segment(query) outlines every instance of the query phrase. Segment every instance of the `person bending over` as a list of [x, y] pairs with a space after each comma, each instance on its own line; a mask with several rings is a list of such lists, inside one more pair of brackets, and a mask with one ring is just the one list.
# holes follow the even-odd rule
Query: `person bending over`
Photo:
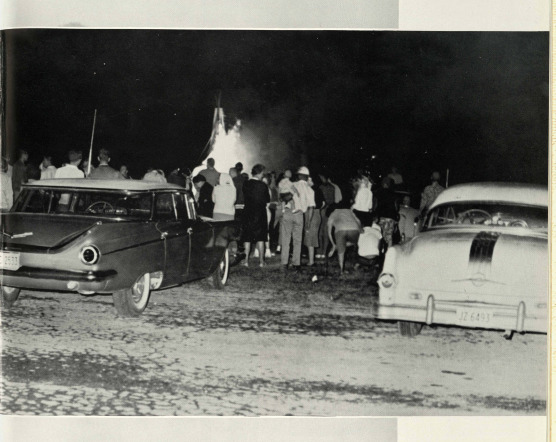
[[345, 254], [347, 246], [353, 244], [357, 244], [360, 235], [363, 231], [361, 222], [353, 212], [350, 207], [350, 203], [348, 199], [344, 198], [337, 206], [337, 207], [330, 215], [328, 219], [328, 234], [332, 248], [329, 254], [329, 258], [333, 255], [336, 249], [338, 253], [338, 259], [340, 270], [340, 275], [344, 274]]

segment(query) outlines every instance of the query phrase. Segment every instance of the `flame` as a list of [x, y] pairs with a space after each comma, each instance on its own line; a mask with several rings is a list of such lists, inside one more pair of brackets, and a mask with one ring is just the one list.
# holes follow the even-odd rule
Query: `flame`
[[[222, 173], [227, 173], [238, 161], [244, 165], [243, 172], [249, 173], [255, 164], [260, 163], [266, 166], [268, 170], [278, 170], [290, 167], [292, 163], [304, 162], [297, 152], [292, 151], [287, 141], [287, 137], [291, 135], [281, 118], [277, 118], [276, 121], [267, 118], [251, 120], [245, 125], [241, 120], [237, 120], [232, 128], [226, 131], [224, 113], [222, 107], [215, 108], [212, 148], [208, 156], [215, 160], [215, 169]], [[206, 160], [193, 170], [193, 176], [206, 167]]]
[[[220, 172], [227, 173], [230, 168], [234, 167], [237, 162], [243, 163], [245, 172], [249, 171], [252, 165], [254, 165], [258, 156], [253, 146], [242, 138], [241, 130], [242, 126], [241, 120], [237, 120], [233, 128], [226, 132], [223, 121], [221, 119], [217, 124], [213, 145], [209, 157], [215, 159], [215, 168]], [[194, 175], [206, 167], [206, 160], [192, 172]]]

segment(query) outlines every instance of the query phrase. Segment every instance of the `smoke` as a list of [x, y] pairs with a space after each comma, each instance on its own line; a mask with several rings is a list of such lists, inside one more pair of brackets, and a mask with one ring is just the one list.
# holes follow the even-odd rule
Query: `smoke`
[[[215, 160], [215, 168], [221, 172], [226, 172], [238, 162], [243, 163], [245, 172], [249, 173], [254, 165], [260, 163], [264, 165], [268, 171], [279, 171], [295, 166], [300, 165], [302, 158], [295, 146], [295, 141], [290, 128], [279, 114], [275, 114], [275, 118], [261, 117], [247, 121], [237, 120], [232, 128], [226, 131], [222, 122], [218, 123], [213, 148], [209, 156]], [[194, 173], [203, 168], [199, 166]]]

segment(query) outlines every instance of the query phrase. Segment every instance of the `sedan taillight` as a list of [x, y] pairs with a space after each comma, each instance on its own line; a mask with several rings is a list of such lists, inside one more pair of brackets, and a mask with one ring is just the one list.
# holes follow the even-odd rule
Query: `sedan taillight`
[[395, 283], [395, 279], [393, 275], [389, 273], [385, 273], [380, 276], [378, 283], [381, 285], [385, 288], [389, 288], [393, 286]]
[[80, 255], [81, 260], [84, 264], [91, 265], [96, 264], [99, 260], [100, 256], [100, 252], [99, 251], [95, 246], [90, 245], [85, 247], [81, 250]]

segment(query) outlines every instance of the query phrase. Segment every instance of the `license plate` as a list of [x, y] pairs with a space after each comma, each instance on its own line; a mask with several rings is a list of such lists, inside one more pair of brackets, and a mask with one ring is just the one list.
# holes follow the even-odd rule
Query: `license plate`
[[464, 326], [484, 326], [488, 325], [491, 321], [492, 317], [492, 313], [488, 311], [477, 309], [472, 309], [458, 308], [456, 311], [456, 324]]
[[18, 270], [20, 267], [20, 252], [14, 252], [0, 251], [0, 269], [7, 270]]

